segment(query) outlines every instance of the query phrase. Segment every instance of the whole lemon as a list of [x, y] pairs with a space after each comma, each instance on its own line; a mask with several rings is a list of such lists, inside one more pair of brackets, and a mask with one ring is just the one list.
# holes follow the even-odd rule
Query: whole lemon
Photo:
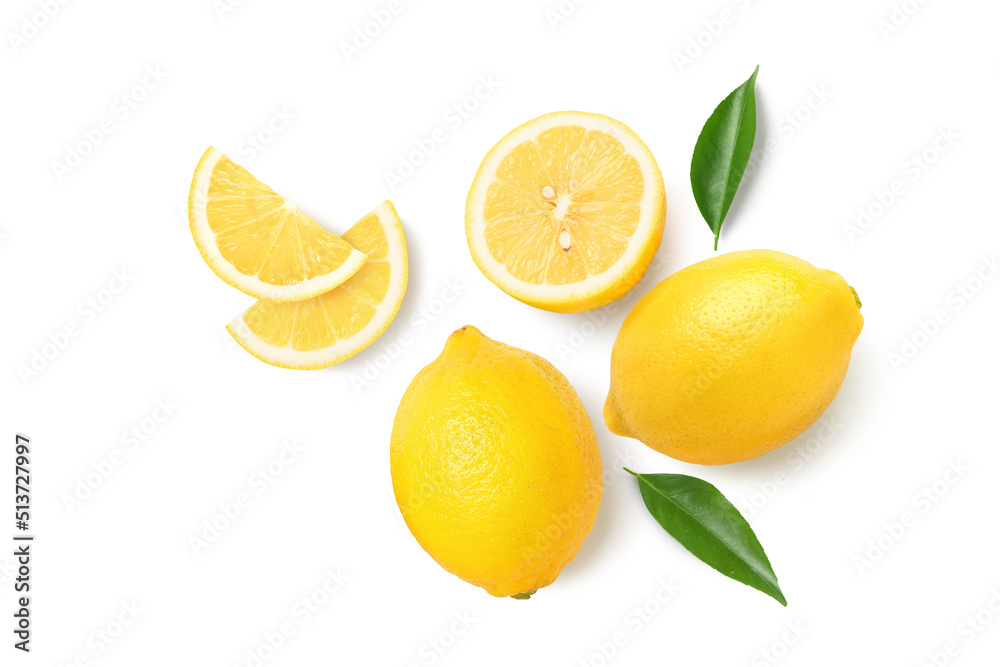
[[446, 570], [496, 596], [525, 597], [554, 581], [564, 566], [574, 558], [595, 520], [602, 494], [600, 454], [593, 428], [583, 404], [564, 376], [544, 358], [490, 339], [470, 325], [452, 332], [441, 355], [413, 378], [398, 407], [391, 438], [391, 474], [396, 501], [410, 530], [424, 550]]
[[857, 295], [841, 276], [789, 255], [767, 250], [750, 250], [726, 254], [691, 265], [662, 281], [636, 304], [625, 320], [613, 347], [610, 389], [604, 409], [605, 424], [616, 434], [636, 438], [655, 450], [682, 461], [703, 464], [721, 464], [752, 459], [796, 438], [822, 414], [838, 392], [847, 371], [853, 345], [864, 326]]

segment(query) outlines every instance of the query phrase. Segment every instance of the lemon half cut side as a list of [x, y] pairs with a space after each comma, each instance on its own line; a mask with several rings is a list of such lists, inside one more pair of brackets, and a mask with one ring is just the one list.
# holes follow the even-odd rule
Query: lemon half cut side
[[659, 247], [664, 225], [666, 205], [662, 175], [651, 152], [632, 130], [614, 119], [598, 114], [569, 111], [543, 115], [511, 131], [488, 153], [476, 175], [466, 203], [466, 234], [472, 258], [487, 278], [511, 296], [536, 307], [557, 312], [581, 312], [602, 306], [624, 295], [639, 281]]

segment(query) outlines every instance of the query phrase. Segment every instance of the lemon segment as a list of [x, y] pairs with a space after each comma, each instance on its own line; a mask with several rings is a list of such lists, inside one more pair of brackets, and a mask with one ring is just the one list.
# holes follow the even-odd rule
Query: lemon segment
[[365, 256], [340, 237], [323, 229], [312, 219], [215, 148], [210, 147], [202, 157], [195, 171], [189, 194], [189, 220], [195, 243], [209, 267], [227, 283], [254, 297], [274, 301], [294, 301], [306, 299], [335, 288], [353, 275], [365, 263]]
[[355, 274], [337, 288], [307, 300], [281, 303], [260, 300], [231, 322], [226, 328], [243, 348], [266, 363], [279, 367], [307, 370], [328, 367], [353, 356], [376, 340], [395, 317], [405, 293], [408, 275], [407, 250], [401, 224], [393, 204], [387, 201], [344, 233], [343, 239], [367, 255], [368, 260]]
[[622, 296], [638, 282], [658, 248], [662, 236], [666, 206], [662, 176], [650, 151], [628, 127], [606, 116], [580, 112], [558, 112], [532, 120], [508, 134], [486, 156], [474, 180], [466, 205], [466, 235], [473, 259], [487, 278], [513, 297], [537, 307], [558, 312], [580, 312], [600, 307]]

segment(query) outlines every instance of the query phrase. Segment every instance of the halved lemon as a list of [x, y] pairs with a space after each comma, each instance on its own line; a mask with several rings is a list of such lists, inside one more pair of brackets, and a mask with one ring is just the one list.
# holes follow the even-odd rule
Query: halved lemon
[[210, 147], [202, 157], [195, 171], [190, 190], [188, 207], [191, 230], [196, 244], [209, 267], [227, 283], [256, 298], [274, 301], [294, 301], [306, 299], [335, 288], [353, 275], [365, 263], [365, 256], [340, 237], [323, 229], [308, 216], [215, 148]]
[[603, 306], [627, 293], [640, 279], [658, 249], [663, 230], [666, 206], [662, 177], [653, 155], [637, 135], [622, 123], [602, 115], [573, 111], [552, 113], [535, 119], [510, 132], [487, 154], [472, 184], [466, 207], [466, 234], [472, 257], [485, 276], [510, 295], [535, 307], [558, 312], [580, 312]]
[[246, 350], [266, 363], [279, 367], [308, 370], [328, 367], [349, 358], [371, 344], [388, 326], [397, 313], [406, 290], [408, 272], [406, 243], [397, 213], [391, 202], [386, 201], [370, 214], [350, 228], [342, 237], [352, 245], [367, 254], [368, 260], [357, 273], [337, 288], [309, 300], [281, 303], [259, 301], [226, 326], [230, 333]]

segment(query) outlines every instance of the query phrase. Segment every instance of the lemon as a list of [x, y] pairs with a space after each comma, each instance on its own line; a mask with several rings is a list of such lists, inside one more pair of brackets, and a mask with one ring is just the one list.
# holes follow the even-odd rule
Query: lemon
[[573, 559], [593, 525], [601, 499], [601, 461], [595, 434], [584, 406], [564, 376], [542, 357], [490, 339], [471, 326], [465, 326], [450, 335], [441, 355], [416, 376], [404, 394], [395, 417], [391, 441], [391, 475], [396, 500], [407, 525], [423, 549], [446, 570], [496, 596], [524, 597], [553, 582], [563, 567]]
[[231, 335], [250, 353], [271, 365], [297, 369], [319, 369], [339, 363], [364, 349], [380, 336], [396, 315], [406, 291], [408, 270], [406, 244], [399, 218], [391, 202], [386, 202], [343, 234], [343, 239], [368, 256], [367, 262], [347, 281], [330, 291], [304, 301], [280, 303], [260, 300], [226, 326]]
[[578, 112], [557, 112], [537, 118], [508, 133], [487, 155], [477, 172], [466, 203], [466, 234], [472, 257], [485, 276], [509, 295], [535, 307], [558, 312], [581, 312], [603, 306], [626, 294], [642, 276], [659, 246], [663, 230], [666, 204], [662, 177], [652, 153], [633, 131], [620, 122], [598, 114]]
[[256, 298], [274, 301], [294, 301], [307, 299], [337, 287], [360, 269], [366, 257], [338, 236], [323, 229], [297, 208], [217, 150], [210, 147], [198, 163], [191, 184], [188, 207], [190, 226], [196, 245], [210, 268], [227, 283]]
[[637, 439], [656, 450], [679, 460], [702, 464], [720, 464], [752, 459], [794, 439], [816, 420], [836, 396], [847, 371], [853, 345], [862, 330], [863, 320], [856, 294], [841, 276], [786, 254], [765, 250], [750, 250], [722, 255], [687, 267], [664, 280], [638, 302], [623, 323], [612, 352], [610, 389], [603, 414], [611, 432]]

